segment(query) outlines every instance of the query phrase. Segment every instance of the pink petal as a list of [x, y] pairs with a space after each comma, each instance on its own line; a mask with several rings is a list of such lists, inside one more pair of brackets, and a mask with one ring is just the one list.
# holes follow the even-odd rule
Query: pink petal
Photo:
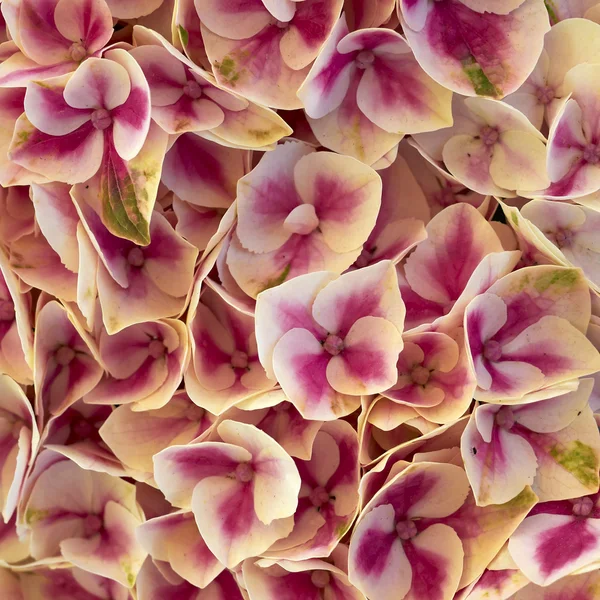
[[212, 553], [226, 566], [233, 567], [246, 558], [260, 554], [278, 539], [288, 536], [293, 527], [293, 518], [276, 519], [268, 525], [263, 524], [256, 515], [251, 487], [236, 480], [223, 477], [209, 477], [199, 482], [193, 490], [192, 507], [200, 533]]
[[482, 507], [476, 506], [473, 495], [469, 494], [463, 506], [455, 513], [440, 521], [453, 529], [458, 535], [462, 543], [464, 554], [464, 561], [463, 572], [460, 585], [465, 586], [474, 581], [480, 576], [506, 543], [506, 541], [520, 524], [537, 501], [537, 497], [529, 488], [525, 488], [518, 496], [505, 504]]
[[345, 7], [349, 19], [352, 23], [352, 29], [360, 29], [380, 26], [387, 22], [391, 17], [396, 4], [391, 0], [375, 0], [373, 3], [368, 0], [353, 0], [350, 4]]
[[302, 201], [297, 192], [297, 183], [294, 179], [295, 167], [301, 158], [314, 151], [309, 146], [301, 143], [288, 143], [277, 147], [275, 151], [265, 154], [257, 166], [247, 175], [240, 180], [237, 200], [238, 208], [238, 223], [236, 231], [243, 246], [253, 252], [263, 253], [277, 249], [287, 241], [293, 233], [284, 226], [285, 219]]
[[259, 520], [267, 525], [278, 519], [283, 519], [294, 514], [297, 507], [301, 482], [298, 470], [293, 460], [281, 446], [265, 433], [252, 425], [225, 420], [218, 427], [218, 433], [224, 441], [244, 448], [252, 454], [252, 466], [254, 470], [253, 490], [254, 502], [254, 510]]
[[600, 445], [597, 439], [597, 433], [594, 429], [595, 422], [590, 408], [585, 406], [577, 417], [566, 427], [559, 431], [542, 435], [526, 430], [521, 430], [523, 435], [533, 447], [537, 455], [539, 466], [534, 486], [535, 492], [542, 501], [557, 499], [561, 500], [570, 497], [593, 493], [599, 484], [596, 466], [600, 460]]
[[[425, 2], [421, 0], [410, 15], [404, 32], [421, 66], [437, 81], [452, 90], [467, 95], [503, 96], [514, 92], [526, 79], [534, 68], [543, 46], [544, 34], [550, 29], [545, 7], [538, 2], [527, 0], [507, 15], [474, 12], [462, 3], [433, 5], [423, 18]], [[508, 70], [495, 68], [497, 64], [508, 63], [513, 64], [518, 55], [518, 67]], [[413, 6], [418, 3], [406, 0], [403, 5]], [[440, 37], [442, 31], [451, 33]], [[527, 46], [527, 52], [522, 51]]]
[[35, 209], [36, 221], [45, 237], [53, 249], [60, 257], [62, 262], [70, 271], [78, 272], [79, 253], [76, 235], [79, 218], [69, 194], [70, 188], [66, 185], [58, 183], [51, 184], [41, 185], [34, 184], [31, 188], [33, 205]]
[[403, 328], [405, 309], [400, 294], [397, 282], [396, 270], [388, 260], [356, 271], [346, 273], [327, 285], [317, 294], [311, 310], [315, 320], [329, 333], [334, 333], [343, 338], [347, 335], [353, 324], [359, 319], [367, 316], [378, 317], [389, 320], [400, 332]]
[[[316, 229], [309, 235], [294, 234], [278, 249], [268, 253], [256, 254], [244, 249], [236, 236], [233, 236], [227, 252], [227, 266], [237, 285], [248, 297], [255, 298], [261, 292], [302, 275], [320, 271], [327, 271], [338, 274], [350, 267], [360, 254], [360, 247], [348, 252], [340, 253], [333, 251], [325, 241], [323, 233]], [[304, 204], [297, 208], [309, 207]], [[296, 213], [290, 217], [300, 216]]]
[[[302, 2], [291, 0], [291, 4], [295, 4], [295, 11], [289, 27], [281, 39], [279, 49], [286, 65], [295, 70], [299, 70], [309, 66], [318, 56], [322, 46], [331, 34], [333, 28], [340, 14], [343, 4], [342, 0], [336, 0], [325, 2], [303, 0]], [[278, 2], [278, 0], [265, 0], [271, 3]]]
[[327, 379], [333, 388], [340, 393], [355, 395], [370, 394], [380, 392], [394, 384], [397, 379], [396, 362], [403, 345], [401, 335], [394, 324], [382, 318], [367, 316], [359, 319], [353, 324], [344, 340], [344, 348], [340, 354], [331, 358], [327, 366]]
[[137, 543], [135, 537], [135, 529], [141, 523], [139, 519], [118, 503], [109, 500], [104, 509], [104, 540], [99, 534], [87, 539], [81, 538], [67, 539], [61, 542], [61, 553], [69, 561], [87, 571], [113, 579], [127, 587], [133, 587], [137, 575], [147, 554]]
[[509, 540], [509, 552], [519, 567], [530, 580], [537, 584], [546, 586], [598, 559], [600, 555], [600, 525], [597, 519], [577, 519], [572, 516], [555, 515], [542, 513], [527, 518]]
[[[529, 443], [523, 438], [500, 427], [495, 427], [490, 441], [486, 443], [477, 430], [475, 421], [471, 418], [461, 441], [461, 448], [466, 470], [478, 505], [501, 504], [510, 500], [516, 496], [527, 486], [533, 483], [538, 465], [535, 453]], [[484, 411], [490, 405], [478, 408], [478, 412]]]
[[431, 10], [431, 4], [426, 0], [400, 0], [399, 5], [400, 11], [408, 26], [414, 31], [419, 32], [424, 28]]
[[34, 361], [36, 396], [36, 411], [40, 420], [47, 420], [49, 416], [61, 414], [72, 404], [94, 388], [102, 377], [103, 369], [98, 363], [90, 347], [94, 342], [88, 337], [84, 338], [72, 324], [65, 309], [56, 302], [50, 302], [39, 311], [36, 323], [36, 330], [40, 333], [35, 336]]
[[150, 92], [148, 84], [141, 69], [134, 59], [125, 50], [117, 49], [106, 53], [106, 58], [120, 66], [127, 72], [131, 85], [126, 88], [131, 91], [127, 96], [126, 100], [118, 105], [111, 114], [113, 121], [113, 138], [116, 151], [123, 160], [129, 161], [138, 155], [142, 149], [148, 135], [150, 124]]
[[166, 154], [162, 176], [163, 181], [180, 199], [198, 206], [228, 208], [236, 197], [236, 182], [245, 175], [244, 164], [244, 152], [224, 147], [189, 133], [181, 135]]
[[224, 118], [223, 123], [213, 129], [212, 133], [218, 137], [217, 141], [223, 140], [224, 144], [251, 149], [268, 149], [273, 148], [274, 144], [283, 137], [291, 134], [292, 130], [286, 122], [273, 111], [257, 104], [250, 103], [246, 108], [239, 110], [239, 103], [243, 102], [238, 96], [234, 96], [216, 88], [209, 88], [207, 94], [224, 110]]
[[152, 117], [168, 134], [176, 134], [188, 132], [197, 132], [212, 129], [219, 126], [224, 121], [224, 114], [219, 106], [210, 100], [202, 99], [192, 101], [184, 95], [178, 102], [170, 106], [160, 107], [153, 107], [152, 112]]
[[273, 366], [275, 375], [286, 395], [303, 416], [305, 418], [324, 420], [333, 420], [339, 416], [351, 413], [359, 405], [359, 399], [337, 393], [328, 381], [327, 370], [331, 355], [324, 351], [319, 341], [307, 330], [295, 328], [289, 331], [278, 341], [273, 353]]
[[351, 539], [349, 554], [349, 578], [352, 583], [368, 596], [384, 600], [394, 600], [404, 597], [409, 592], [412, 581], [412, 567], [407, 557], [402, 543], [395, 530], [395, 516], [393, 507], [388, 504], [376, 507], [364, 516], [356, 527]]
[[[420, 133], [450, 126], [452, 122], [451, 92], [434, 81], [423, 71], [413, 56], [407, 44], [399, 34], [395, 36], [390, 33], [387, 40], [382, 40], [371, 49], [377, 54], [372, 66], [365, 70], [357, 90], [357, 103], [362, 112], [376, 125], [391, 133]], [[360, 37], [361, 42], [367, 47], [367, 33], [357, 32], [346, 37], [342, 43], [346, 44], [352, 37]], [[382, 35], [374, 29], [371, 37], [376, 39]]]
[[302, 101], [307, 115], [314, 119], [321, 119], [339, 107], [348, 92], [352, 77], [355, 71], [354, 54], [342, 54], [337, 51], [337, 44], [349, 33], [344, 15], [342, 15], [314, 63], [307, 77], [298, 91], [298, 96]]
[[90, 112], [86, 110], [80, 110], [80, 107], [72, 108], [63, 97], [65, 86], [75, 75], [54, 78], [50, 81], [38, 82], [32, 82], [28, 84], [24, 103], [25, 113], [32, 124], [43, 133], [54, 136], [62, 136], [73, 132], [90, 119]]
[[219, 35], [234, 39], [244, 39], [257, 34], [268, 24], [272, 21], [272, 16], [265, 7], [261, 0], [235, 0], [231, 1], [217, 0], [209, 0], [195, 6], [201, 21], [208, 29]]
[[9, 151], [10, 158], [16, 163], [45, 176], [50, 180], [59, 181], [72, 184], [79, 183], [91, 178], [100, 168], [104, 143], [103, 134], [88, 122], [72, 132], [62, 136], [51, 136], [43, 133], [34, 127], [23, 113], [16, 123], [13, 138]]
[[330, 282], [335, 278], [333, 274], [320, 272], [294, 279], [275, 288], [267, 290], [261, 293], [257, 300], [255, 315], [256, 321], [256, 336], [259, 358], [269, 377], [275, 379], [272, 365], [274, 348], [284, 334], [295, 328], [301, 328], [318, 335], [325, 333], [315, 322], [311, 313], [311, 308], [319, 292]]
[[176, 57], [171, 55], [167, 49], [160, 46], [144, 45], [132, 49], [131, 54], [140, 66], [148, 82], [153, 107], [169, 106], [181, 98], [183, 94], [183, 87], [186, 82], [186, 73], [184, 65]]
[[297, 162], [294, 169], [294, 179], [297, 192], [303, 201], [314, 206], [319, 222], [319, 229], [330, 248], [339, 253], [354, 250], [364, 243], [375, 224], [380, 204], [381, 188], [381, 180], [372, 169], [350, 158], [331, 153], [319, 153], [306, 155]]
[[380, 159], [399, 143], [403, 136], [403, 133], [390, 133], [375, 125], [360, 109], [357, 103], [357, 92], [360, 81], [360, 75], [355, 71], [352, 75], [348, 89], [340, 104], [333, 110], [322, 117], [317, 119], [308, 118], [313, 133], [322, 145], [338, 153], [348, 155], [368, 164], [373, 164]]
[[77, 65], [71, 61], [65, 61], [47, 66], [42, 66], [20, 52], [18, 52], [3, 60], [0, 64], [0, 84], [7, 87], [14, 88], [26, 87], [30, 82], [60, 76], [74, 71]]
[[514, 412], [517, 423], [536, 433], [549, 433], [556, 432], [570, 425], [586, 406], [593, 387], [593, 381], [589, 379], [577, 380], [578, 386], [576, 390], [539, 402], [523, 405]]
[[168, 562], [176, 573], [192, 584], [200, 588], [204, 588], [212, 582], [225, 568], [212, 554], [201, 537], [196, 526], [193, 515], [189, 513], [174, 513], [149, 520], [142, 524], [137, 530], [136, 534], [140, 543], [149, 553], [153, 559]]
[[54, 251], [42, 235], [32, 235], [22, 237], [11, 244], [10, 251], [10, 266], [21, 279], [29, 285], [39, 288], [64, 301], [75, 301], [76, 295], [77, 275], [63, 266], [58, 255]]
[[100, 429], [101, 438], [127, 468], [133, 470], [141, 478], [150, 478], [154, 469], [152, 457], [162, 450], [174, 444], [187, 443], [195, 439], [211, 425], [214, 417], [191, 402], [186, 394], [177, 393], [165, 407], [153, 410], [137, 412], [132, 410], [131, 405], [120, 406], [111, 413]]
[[443, 154], [443, 159], [448, 171], [462, 183], [478, 193], [502, 196], [510, 196], [511, 192], [497, 185], [490, 174], [490, 168], [494, 151], [484, 144], [480, 139], [476, 139], [469, 135], [455, 135], [444, 145]]
[[[290, 69], [284, 61], [280, 49], [280, 42], [285, 32], [274, 23], [266, 25], [260, 32], [246, 39], [235, 40], [230, 37], [221, 37], [210, 30], [203, 21], [202, 34], [207, 54], [219, 85], [243, 96], [253, 102], [270, 107], [290, 110], [300, 108], [300, 102], [296, 96], [296, 91], [308, 73], [308, 66], [299, 70]], [[316, 0], [303, 0], [306, 5]], [[322, 41], [326, 38], [326, 31]]]
[[59, 0], [54, 11], [54, 19], [57, 29], [67, 40], [82, 43], [90, 55], [102, 48], [108, 43], [113, 33], [111, 13], [107, 5], [103, 2], [96, 0], [87, 0], [83, 3], [79, 0]]
[[501, 243], [489, 224], [476, 209], [465, 203], [449, 206], [430, 221], [426, 228], [428, 239], [419, 245], [407, 260], [405, 269], [406, 277], [412, 289], [424, 298], [446, 305], [457, 300], [464, 289], [469, 279], [479, 264], [487, 254], [502, 251]]
[[197, 483], [206, 478], [220, 478], [235, 471], [236, 466], [240, 463], [249, 461], [252, 457], [251, 453], [240, 447], [219, 442], [204, 442], [200, 444], [184, 446], [172, 446], [160, 452], [154, 457], [155, 477], [157, 484], [171, 504], [185, 508], [190, 508], [192, 501], [192, 493]]
[[77, 109], [98, 109], [103, 108], [110, 111], [126, 101], [132, 89], [127, 71], [116, 62], [110, 60], [95, 58], [90, 58], [84, 61], [81, 65], [69, 79], [64, 89], [64, 100], [70, 106]]
[[[594, 372], [600, 368], [600, 357], [591, 344], [587, 344], [583, 335], [569, 324], [566, 320], [552, 316], [546, 316], [528, 328], [502, 349], [502, 358], [505, 363], [506, 369], [509, 369], [509, 361], [522, 362], [534, 366], [544, 374], [544, 385], [547, 386], [580, 376], [584, 376]], [[508, 396], [517, 396], [522, 395], [528, 391], [535, 391], [529, 386], [536, 385], [536, 381], [522, 381], [502, 390]], [[548, 338], [548, 327], [553, 327], [555, 334], [560, 337]], [[499, 391], [503, 386], [499, 381], [497, 385]], [[496, 368], [503, 368], [498, 362]]]

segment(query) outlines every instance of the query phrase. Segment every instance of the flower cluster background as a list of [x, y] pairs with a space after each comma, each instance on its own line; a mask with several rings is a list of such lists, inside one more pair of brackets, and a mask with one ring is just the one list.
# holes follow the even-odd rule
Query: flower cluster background
[[11, 600], [600, 600], [600, 0], [0, 0], [0, 599]]

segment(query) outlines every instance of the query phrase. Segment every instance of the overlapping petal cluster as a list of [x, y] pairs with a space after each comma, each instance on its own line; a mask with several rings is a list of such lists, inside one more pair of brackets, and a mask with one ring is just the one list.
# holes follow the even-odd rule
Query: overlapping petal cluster
[[0, 600], [599, 600], [600, 591], [600, 0], [0, 0]]

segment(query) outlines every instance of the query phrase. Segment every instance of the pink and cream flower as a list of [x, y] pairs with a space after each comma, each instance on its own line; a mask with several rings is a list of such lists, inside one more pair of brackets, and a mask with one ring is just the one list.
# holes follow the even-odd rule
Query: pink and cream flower
[[365, 29], [349, 33], [345, 18], [342, 16], [298, 92], [314, 133], [324, 146], [354, 157], [368, 164], [373, 164], [395, 146], [406, 133], [419, 133], [447, 127], [452, 124], [451, 91], [432, 80], [420, 67], [404, 37], [390, 29]]
[[229, 568], [233, 568], [245, 559], [263, 553], [276, 541], [289, 535], [294, 526], [294, 514], [297, 508], [301, 479], [294, 461], [276, 441], [252, 425], [226, 420], [219, 424], [216, 430], [221, 441], [196, 443], [185, 446], [172, 446], [154, 456], [154, 476], [159, 487], [173, 505], [192, 510], [201, 538], [218, 561]]
[[375, 224], [381, 203], [381, 179], [375, 171], [350, 157], [327, 152], [317, 152], [308, 144], [291, 142], [278, 146], [273, 152], [265, 154], [257, 166], [238, 182], [237, 206], [238, 220], [227, 254], [227, 265], [234, 279], [244, 292], [254, 298], [262, 291], [299, 275], [325, 270], [341, 273], [355, 261]]
[[337, 277], [334, 273], [319, 272], [299, 277], [258, 295], [256, 311], [256, 334], [260, 360], [269, 376], [277, 380], [288, 397], [305, 418], [331, 420], [352, 412], [360, 405], [360, 395], [376, 393], [393, 385], [397, 379], [396, 362], [403, 345], [401, 334], [405, 313], [393, 264], [387, 260]]

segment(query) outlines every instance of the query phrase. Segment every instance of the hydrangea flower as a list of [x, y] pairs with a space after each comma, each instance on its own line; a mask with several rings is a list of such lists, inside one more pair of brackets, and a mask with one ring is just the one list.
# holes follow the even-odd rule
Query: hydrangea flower
[[600, 583], [600, 302], [599, 0], [0, 0], [0, 599], [18, 600], [597, 600]]

